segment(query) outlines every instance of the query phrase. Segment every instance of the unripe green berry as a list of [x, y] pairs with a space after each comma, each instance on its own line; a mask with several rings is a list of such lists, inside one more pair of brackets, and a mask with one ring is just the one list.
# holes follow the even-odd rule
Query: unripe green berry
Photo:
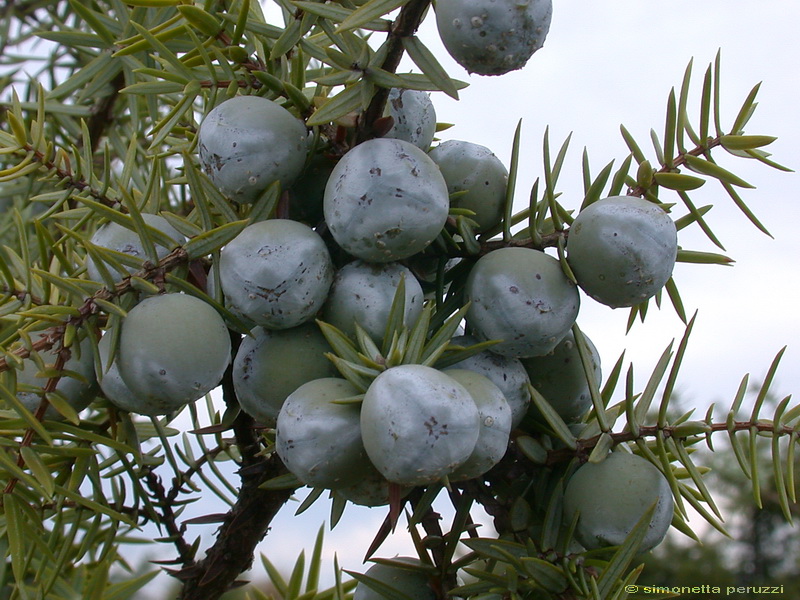
[[198, 133], [199, 157], [204, 170], [224, 195], [237, 202], [248, 203], [255, 201], [272, 183], [278, 181], [285, 190], [297, 177], [303, 168], [307, 152], [307, 132], [303, 123], [276, 102], [260, 96], [238, 96], [222, 102], [209, 112], [202, 121]]
[[[431, 585], [429, 576], [418, 570], [407, 569], [397, 566], [377, 563], [369, 568], [364, 575], [380, 582], [415, 600], [435, 600], [437, 597]], [[359, 582], [355, 590], [353, 600], [385, 600], [386, 596], [365, 583]], [[395, 561], [407, 563], [411, 567], [417, 567], [421, 565], [419, 559], [407, 557], [396, 557]]]
[[438, 31], [444, 45], [450, 55], [469, 72], [485, 75], [500, 75], [523, 67], [534, 52], [541, 48], [549, 30], [552, 14], [552, 0], [439, 0], [436, 4], [436, 19]]
[[228, 330], [219, 314], [208, 304], [196, 297], [178, 293], [148, 297], [135, 306], [123, 321], [120, 334], [118, 364], [120, 376], [131, 392], [147, 407], [142, 414], [165, 414], [179, 409], [203, 396], [219, 384], [230, 360], [231, 341]]
[[652, 549], [662, 541], [670, 526], [673, 515], [673, 499], [669, 484], [663, 474], [645, 458], [622, 451], [615, 451], [598, 463], [586, 463], [579, 468], [568, 481], [564, 494], [564, 521], [570, 524], [575, 514], [579, 514], [575, 537], [588, 550], [621, 544], [647, 510], [655, 506], [648, 530], [640, 548], [641, 552]]
[[[70, 355], [63, 368], [64, 374], [60, 377], [55, 390], [76, 412], [80, 412], [90, 404], [97, 392], [97, 380], [95, 375], [94, 358], [91, 341], [84, 334], [69, 350]], [[16, 371], [17, 398], [31, 413], [35, 413], [41, 403], [43, 391], [50, 378], [46, 376], [38, 376], [40, 369], [31, 357], [22, 361], [22, 368]], [[58, 359], [57, 346], [40, 353], [46, 369], [53, 369]], [[59, 421], [63, 417], [53, 406], [49, 406], [45, 413], [45, 418]], [[39, 340], [42, 334], [33, 334], [32, 339]], [[8, 373], [3, 375], [4, 379], [8, 377]]]
[[[522, 359], [522, 363], [530, 378], [531, 383], [566, 422], [579, 420], [592, 405], [591, 391], [573, 334], [570, 330], [566, 336], [550, 353], [541, 356]], [[601, 379], [600, 357], [594, 344], [584, 335], [590, 354], [591, 368], [595, 383], [599, 386]], [[532, 413], [538, 414], [538, 410], [531, 409]]]
[[390, 262], [407, 258], [423, 250], [439, 235], [447, 219], [449, 207], [447, 186], [436, 164], [422, 151], [411, 143], [399, 140], [381, 138], [367, 141], [354, 147], [344, 155], [331, 174], [325, 191], [324, 208], [325, 220], [336, 242], [348, 253], [369, 262]]
[[307, 323], [293, 328], [273, 331], [258, 327], [242, 340], [233, 363], [232, 377], [236, 395], [243, 410], [262, 424], [273, 427], [285, 399], [302, 385], [312, 380], [336, 376], [338, 372], [331, 361], [324, 355], [331, 350], [316, 323]]
[[677, 255], [677, 233], [675, 224], [662, 208], [647, 200], [628, 196], [616, 196], [600, 200], [590, 205], [578, 214], [570, 230], [567, 244], [568, 262], [580, 287], [595, 300], [612, 307], [629, 307], [645, 301], [657, 293], [671, 277]]

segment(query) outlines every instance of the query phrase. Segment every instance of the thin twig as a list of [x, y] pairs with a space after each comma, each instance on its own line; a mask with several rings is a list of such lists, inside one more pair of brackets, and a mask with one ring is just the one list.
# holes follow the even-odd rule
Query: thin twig
[[[749, 431], [754, 428], [758, 431], [770, 433], [780, 436], [790, 435], [797, 432], [799, 428], [786, 425], [777, 425], [770, 422], [754, 421], [736, 421], [731, 427], [726, 423], [715, 423], [709, 424], [710, 429], [704, 435], [710, 435], [720, 432], [730, 432]], [[599, 434], [590, 438], [577, 440], [575, 449], [563, 448], [549, 451], [545, 465], [551, 465], [570, 460], [575, 457], [586, 458], [603, 436]], [[610, 433], [614, 446], [639, 439], [650, 437], [655, 437], [661, 434], [666, 438], [674, 437], [674, 433], [679, 426], [671, 426], [661, 427], [657, 425], [651, 426], [639, 426], [637, 435], [629, 431]]]
[[147, 469], [144, 475], [145, 482], [155, 498], [155, 504], [161, 512], [159, 516], [159, 524], [163, 525], [176, 548], [183, 566], [188, 567], [195, 564], [194, 557], [195, 552], [192, 546], [186, 540], [183, 535], [186, 526], [178, 526], [177, 518], [172, 508], [173, 500], [166, 491], [160, 479], [151, 469]]
[[[665, 165], [655, 173], [666, 173], [673, 172], [679, 167], [685, 165], [687, 156], [699, 157], [706, 153], [712, 149], [721, 145], [721, 137], [717, 137], [708, 141], [708, 145], [700, 145], [689, 151], [678, 155], [673, 161], [671, 165]], [[643, 186], [636, 186], [628, 191], [627, 195], [641, 197], [645, 195], [647, 191]]]
[[[132, 291], [131, 277], [137, 277], [152, 281], [157, 279], [177, 267], [189, 261], [188, 256], [183, 247], [178, 247], [159, 261], [156, 265], [146, 264], [144, 268], [130, 276], [123, 279], [112, 289], [104, 287], [85, 300], [83, 304], [78, 308], [79, 314], [69, 319], [66, 323], [78, 327], [82, 325], [92, 316], [101, 311], [96, 300], [110, 301]], [[23, 347], [11, 352], [17, 357], [21, 359], [28, 358], [34, 352], [41, 352], [49, 350], [63, 338], [64, 325], [60, 325], [47, 330], [56, 335], [45, 336], [33, 343], [30, 349]], [[0, 358], [0, 373], [9, 370], [10, 366], [5, 358]]]
[[[59, 372], [63, 370], [71, 352], [68, 348], [62, 347], [67, 324], [79, 327], [85, 324], [88, 319], [99, 311], [96, 299], [111, 300], [133, 289], [129, 276], [118, 283], [114, 290], [103, 287], [85, 301], [79, 309], [79, 314], [69, 319], [67, 323], [50, 328], [42, 337], [32, 344], [30, 349], [26, 347], [19, 348], [12, 353], [19, 358], [26, 359], [34, 352], [44, 352], [62, 344], [56, 355], [55, 370]], [[156, 279], [163, 276], [166, 271], [173, 269], [187, 261], [188, 256], [183, 248], [179, 247], [162, 259], [157, 265], [148, 264], [135, 275], [148, 279]], [[48, 379], [43, 389], [42, 399], [34, 415], [37, 421], [43, 421], [49, 402], [46, 395], [53, 392], [61, 379], [61, 374]], [[36, 431], [30, 427], [24, 433], [19, 448], [31, 446]], [[17, 477], [9, 479], [3, 494], [12, 493], [17, 484]], [[0, 374], [10, 368], [5, 358], [0, 358]], [[17, 461], [20, 467], [25, 466], [21, 454]]]
[[[49, 406], [48, 394], [54, 392], [61, 377], [60, 376], [50, 377], [45, 384], [39, 405], [33, 416], [40, 422], [44, 419], [45, 414]], [[70, 350], [62, 347], [57, 354], [54, 369], [59, 372], [63, 370], [66, 363], [70, 355]], [[31, 446], [35, 433], [33, 428], [27, 428], [19, 445], [20, 449]], [[0, 496], [0, 505], [5, 495], [13, 493], [16, 486], [19, 481], [17, 477], [12, 477], [7, 483], [2, 496]], [[25, 467], [25, 461], [20, 451], [17, 461], [17, 466], [21, 468]], [[61, 336], [63, 339], [63, 326], [61, 329]]]

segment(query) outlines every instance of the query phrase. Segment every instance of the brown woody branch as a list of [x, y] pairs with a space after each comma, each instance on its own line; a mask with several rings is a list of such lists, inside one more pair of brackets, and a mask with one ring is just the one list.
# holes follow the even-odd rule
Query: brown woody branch
[[[101, 288], [90, 297], [78, 308], [79, 314], [69, 319], [66, 324], [78, 327], [82, 325], [92, 316], [100, 312], [101, 310], [96, 300], [110, 301], [133, 290], [130, 277], [126, 277], [116, 285], [115, 289]], [[175, 268], [189, 261], [188, 256], [183, 247], [178, 247], [156, 264], [146, 263], [145, 267], [133, 275], [148, 280], [156, 280]], [[33, 352], [48, 351], [63, 339], [64, 326], [57, 326], [50, 330], [55, 335], [45, 336], [33, 343], [30, 349], [23, 347], [11, 352], [20, 359], [28, 358]], [[10, 366], [5, 358], [0, 358], [0, 373], [9, 370]]]
[[[293, 489], [279, 490], [262, 489], [260, 485], [265, 481], [288, 472], [277, 455], [264, 456], [253, 418], [240, 410], [232, 425], [239, 452], [242, 457], [240, 475], [242, 483], [235, 504], [226, 515], [215, 541], [202, 561], [189, 563], [183, 570], [173, 574], [184, 583], [180, 600], [215, 600], [237, 584], [237, 577], [252, 565], [256, 546], [265, 536], [273, 519], [294, 491]], [[223, 397], [229, 410], [238, 410], [238, 405], [233, 384], [232, 367], [228, 367], [222, 382]], [[234, 352], [240, 342], [239, 335], [231, 334]]]
[[125, 84], [125, 80], [124, 71], [121, 70], [110, 83], [112, 92], [98, 100], [92, 108], [92, 114], [87, 123], [87, 127], [89, 134], [89, 138], [93, 153], [97, 150], [100, 140], [108, 128], [111, 127], [114, 121], [114, 108], [121, 90]]
[[[386, 57], [380, 68], [391, 73], [395, 73], [404, 54], [403, 39], [414, 35], [421, 23], [432, 0], [411, 0], [401, 9], [397, 18], [393, 23], [386, 42], [388, 46]], [[357, 138], [358, 142], [365, 141], [373, 136], [373, 126], [377, 120], [381, 118], [388, 98], [389, 90], [385, 88], [377, 87], [369, 105], [359, 121]]]
[[[441, 527], [441, 515], [429, 506], [419, 521], [427, 535], [428, 542], [426, 545], [431, 553], [434, 563], [440, 570], [439, 576], [434, 581], [435, 592], [438, 599], [447, 600], [447, 592], [457, 586], [455, 573], [448, 573], [445, 554], [445, 535]], [[417, 490], [410, 498], [411, 505], [416, 510], [422, 495], [421, 490]]]
[[43, 305], [44, 301], [40, 298], [32, 294], [26, 290], [18, 290], [5, 285], [0, 285], [0, 294], [14, 297], [21, 302], [25, 302], [29, 300], [33, 305]]
[[479, 257], [489, 253], [500, 248], [515, 247], [531, 248], [538, 250], [543, 250], [546, 248], [557, 247], [559, 239], [568, 237], [568, 231], [564, 230], [541, 236], [541, 242], [536, 244], [532, 239], [510, 240], [506, 241], [502, 240], [492, 240], [481, 243], [481, 247], [480, 252], [475, 256]]
[[26, 144], [19, 149], [26, 154], [31, 153], [33, 156], [33, 160], [37, 162], [47, 171], [51, 178], [58, 180], [62, 186], [74, 189], [80, 193], [84, 193], [90, 196], [95, 200], [107, 206], [115, 208], [125, 213], [128, 210], [117, 201], [110, 198], [94, 188], [84, 179], [75, 175], [69, 167], [64, 168], [55, 163], [52, 159], [48, 158], [43, 152], [35, 148], [30, 144]]
[[[709, 424], [710, 429], [705, 433], [699, 435], [709, 435], [723, 431], [730, 432], [748, 431], [755, 429], [760, 432], [772, 433], [781, 436], [790, 435], [797, 432], [798, 428], [787, 425], [779, 425], [769, 422], [736, 421], [730, 426], [726, 423], [715, 423]], [[639, 427], [638, 435], [630, 431], [610, 433], [614, 446], [646, 437], [655, 437], [661, 434], [666, 438], [673, 437], [681, 437], [675, 433], [680, 431], [680, 425], [663, 427], [656, 425]], [[545, 465], [551, 465], [566, 461], [575, 457], [586, 458], [599, 441], [602, 435], [597, 435], [587, 439], [577, 440], [575, 449], [565, 448], [549, 451]]]
[[263, 482], [288, 472], [276, 454], [261, 460], [258, 464], [241, 471], [242, 484], [235, 504], [225, 516], [215, 542], [202, 561], [193, 564], [173, 574], [184, 583], [179, 600], [216, 600], [224, 593], [236, 585], [236, 578], [251, 566], [253, 561], [253, 550], [266, 534], [272, 520], [295, 490], [272, 490], [259, 488]]

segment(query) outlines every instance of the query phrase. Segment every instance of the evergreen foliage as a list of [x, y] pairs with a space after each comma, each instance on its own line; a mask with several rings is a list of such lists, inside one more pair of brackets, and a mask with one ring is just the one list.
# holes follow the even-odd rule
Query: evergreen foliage
[[[232, 367], [226, 371], [216, 392], [184, 406], [191, 427], [177, 427], [176, 413], [143, 417], [118, 407], [96, 381], [121, 354], [121, 327], [140, 300], [162, 293], [194, 295], [218, 313], [227, 327], [234, 353], [254, 325], [220, 286], [220, 252], [247, 228], [264, 220], [296, 218], [322, 237], [337, 268], [349, 260], [322, 220], [319, 207], [297, 206], [299, 193], [274, 182], [245, 203], [225, 197], [199, 159], [198, 130], [205, 114], [234, 96], [259, 95], [284, 107], [308, 132], [307, 170], [319, 177], [354, 146], [389, 133], [394, 123], [385, 108], [391, 89], [427, 91], [456, 98], [467, 84], [450, 76], [416, 32], [423, 19], [432, 18], [431, 0], [278, 0], [284, 23], [269, 22], [255, 0], [109, 0], [40, 2], [6, 2], [0, 23], [0, 97], [6, 110], [0, 117], [0, 480], [2, 487], [0, 588], [8, 599], [130, 599], [159, 572], [140, 573], [126, 559], [126, 545], [141, 543], [140, 528], [155, 525], [163, 537], [149, 542], [172, 545], [174, 558], [162, 567], [180, 582], [180, 600], [212, 600], [242, 584], [238, 576], [254, 564], [254, 550], [290, 497], [302, 497], [299, 513], [315, 502], [330, 502], [333, 526], [351, 501], [350, 491], [310, 489], [277, 456], [274, 423], [260, 423], [240, 409]], [[591, 343], [576, 323], [569, 327], [585, 381], [587, 405], [577, 422], [565, 417], [534, 386], [526, 386], [533, 408], [511, 433], [506, 454], [480, 477], [452, 482], [442, 475], [415, 487], [379, 481], [385, 494], [386, 519], [366, 555], [378, 562], [423, 574], [436, 598], [606, 600], [641, 597], [627, 591], [642, 575], [640, 549], [653, 509], [643, 512], [621, 544], [586, 551], [574, 538], [577, 520], [564, 519], [565, 484], [583, 463], [602, 461], [611, 451], [632, 452], [651, 462], [665, 478], [674, 500], [673, 529], [698, 540], [689, 516], [697, 513], [713, 528], [726, 533], [721, 510], [694, 452], [725, 437], [738, 467], [736, 480], [751, 491], [753, 527], [777, 514], [789, 522], [797, 512], [795, 452], [800, 431], [800, 407], [787, 398], [766, 403], [784, 350], [777, 352], [762, 383], [751, 395], [748, 375], [724, 411], [674, 416], [670, 410], [695, 319], [684, 308], [678, 281], [670, 277], [661, 291], [630, 308], [628, 328], [658, 309], [675, 311], [686, 325], [684, 337], [668, 345], [643, 386], [621, 358], [597, 379]], [[559, 187], [570, 139], [556, 145], [544, 134], [542, 174], [530, 191], [516, 189], [522, 135], [517, 128], [500, 223], [480, 226], [473, 210], [451, 206], [444, 226], [427, 248], [404, 261], [426, 292], [425, 306], [410, 324], [405, 318], [405, 283], [397, 284], [381, 340], [356, 326], [353, 336], [319, 320], [330, 350], [328, 357], [357, 393], [335, 401], [354, 409], [369, 401], [371, 382], [393, 367], [411, 364], [442, 370], [493, 348], [497, 339], [464, 346], [451, 343], [473, 307], [469, 278], [475, 263], [501, 249], [547, 252], [566, 288], [576, 284], [569, 262], [568, 234], [578, 212], [606, 197], [625, 195], [645, 199], [669, 213], [679, 237], [685, 228], [699, 229], [721, 253], [678, 247], [676, 261], [704, 266], [729, 264], [702, 192], [719, 185], [758, 231], [769, 233], [750, 207], [751, 185], [716, 160], [723, 153], [785, 171], [764, 149], [776, 138], [748, 130], [759, 87], [755, 85], [731, 123], [724, 122], [719, 105], [725, 90], [719, 57], [699, 74], [691, 63], [667, 100], [665, 117], [646, 144], [621, 128], [630, 155], [593, 173], [586, 154], [581, 174], [584, 196], [575, 204], [562, 203]], [[335, 585], [318, 590], [322, 565], [322, 531], [308, 561], [301, 556], [287, 580], [265, 556], [257, 564], [283, 599], [346, 600], [358, 584], [394, 599], [409, 599], [402, 589], [334, 565]], [[380, 559], [380, 545], [403, 520], [420, 561]], [[137, 252], [105, 247], [92, 236], [109, 222], [135, 234]], [[186, 520], [185, 507], [213, 493], [228, 505], [227, 513]], [[209, 548], [187, 537], [187, 524], [220, 523]], [[160, 215], [183, 240], [147, 223], [143, 215]], [[492, 518], [495, 532], [477, 529], [473, 515], [482, 510]], [[454, 517], [441, 521], [433, 501], [451, 503]], [[103, 360], [97, 344], [110, 335], [109, 353]], [[79, 404], [67, 384], [80, 388], [88, 400]], [[403, 56], [414, 62], [414, 72], [399, 72]], [[267, 598], [251, 588], [248, 598]], [[202, 348], [202, 337], [185, 342]], [[514, 199], [530, 198], [521, 210]], [[79, 362], [95, 367], [81, 374]]]

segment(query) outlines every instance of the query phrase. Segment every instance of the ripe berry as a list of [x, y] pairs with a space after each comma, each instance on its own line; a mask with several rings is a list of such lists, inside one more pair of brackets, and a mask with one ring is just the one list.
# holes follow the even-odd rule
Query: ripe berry
[[479, 413], [475, 402], [464, 387], [445, 373], [423, 365], [405, 364], [388, 369], [376, 377], [366, 392], [361, 409], [361, 429], [364, 446], [371, 461], [388, 481], [405, 485], [423, 485], [437, 481], [465, 462], [473, 452], [480, 433]]
[[448, 187], [448, 194], [464, 192], [451, 200], [451, 207], [472, 210], [476, 215], [469, 217], [478, 223], [477, 231], [484, 231], [498, 224], [502, 218], [505, 201], [508, 173], [504, 165], [488, 148], [474, 143], [456, 140], [450, 140], [441, 143], [430, 151], [429, 155], [440, 168]]
[[[509, 404], [512, 416], [512, 428], [517, 427], [527, 412], [531, 399], [530, 393], [527, 386], [530, 382], [529, 376], [522, 362], [516, 358], [502, 356], [487, 350], [481, 352], [454, 364], [449, 368], [470, 370], [485, 376], [500, 389]], [[461, 346], [467, 346], [479, 343], [478, 339], [473, 336], [465, 335], [452, 338], [451, 344]]]
[[345, 380], [338, 378], [322, 378], [303, 384], [286, 399], [277, 418], [276, 435], [276, 451], [288, 469], [304, 483], [313, 487], [335, 488], [354, 484], [359, 480], [368, 462], [361, 439], [359, 423], [359, 409], [357, 404], [342, 404], [335, 401], [358, 395], [358, 390]]
[[379, 342], [383, 339], [391, 308], [397, 288], [402, 277], [405, 286], [404, 323], [409, 327], [416, 321], [422, 311], [423, 293], [421, 286], [409, 269], [397, 263], [373, 264], [357, 260], [342, 267], [336, 274], [322, 314], [323, 320], [338, 328], [351, 337], [355, 335], [355, 326], [356, 322], [367, 332], [374, 341]]
[[393, 88], [389, 91], [386, 113], [393, 117], [394, 123], [392, 129], [383, 137], [407, 141], [426, 152], [433, 140], [436, 128], [436, 114], [429, 93], [422, 91]]

